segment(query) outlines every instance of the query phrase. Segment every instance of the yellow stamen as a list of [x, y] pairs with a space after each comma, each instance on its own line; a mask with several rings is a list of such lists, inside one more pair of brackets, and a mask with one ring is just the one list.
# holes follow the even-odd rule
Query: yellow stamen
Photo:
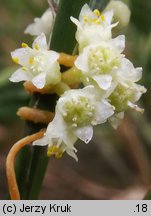
[[24, 48], [28, 47], [28, 44], [24, 43], [21, 44], [22, 48]]
[[47, 154], [48, 157], [52, 157], [50, 156], [55, 155], [56, 158], [61, 158], [63, 154], [63, 152], [60, 148], [55, 145], [54, 146], [50, 146], [48, 149]]
[[12, 59], [17, 65], [19, 62], [19, 58], [17, 57], [13, 57]]
[[57, 146], [53, 146], [52, 150], [54, 154], [58, 152], [59, 148]]
[[26, 67], [22, 67], [23, 72], [24, 71], [27, 71], [27, 68]]
[[101, 14], [101, 17], [102, 21], [105, 21], [105, 17], [104, 14]]
[[63, 153], [61, 150], [59, 153], [58, 151], [55, 155], [56, 158], [58, 159], [62, 157]]
[[50, 146], [47, 151], [47, 156], [50, 157], [53, 155], [53, 150], [54, 146]]
[[33, 64], [34, 63], [34, 59], [35, 58], [31, 57], [29, 59], [29, 64]]
[[95, 9], [93, 12], [95, 15], [100, 16], [101, 14], [99, 10]]
[[96, 25], [97, 24], [101, 24], [101, 20], [100, 19], [96, 19], [98, 20], [95, 20]]
[[35, 44], [34, 47], [36, 50], [39, 50], [39, 45], [37, 44]]
[[84, 22], [88, 22], [88, 17], [85, 15], [83, 18]]

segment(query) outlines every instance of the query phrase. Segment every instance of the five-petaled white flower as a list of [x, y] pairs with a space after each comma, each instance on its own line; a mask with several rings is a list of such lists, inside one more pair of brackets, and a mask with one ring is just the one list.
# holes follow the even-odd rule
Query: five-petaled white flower
[[60, 82], [61, 78], [60, 67], [58, 62], [59, 54], [54, 51], [49, 51], [48, 48], [45, 35], [43, 33], [35, 39], [31, 49], [28, 45], [24, 43], [22, 45], [23, 48], [17, 49], [11, 53], [12, 58], [14, 62], [22, 66], [23, 67], [19, 68], [15, 73], [14, 72], [10, 78], [10, 81], [14, 82], [27, 81], [32, 81], [32, 82], [36, 87], [40, 89], [50, 84], [54, 85]]
[[40, 18], [35, 18], [33, 23], [28, 25], [24, 32], [24, 33], [29, 34], [33, 36], [38, 36], [42, 33], [44, 33], [46, 36], [48, 40], [50, 38], [50, 34], [51, 34], [54, 22], [54, 18], [55, 18], [54, 14], [51, 9], [47, 9], [44, 13]]
[[115, 25], [116, 27], [117, 23], [113, 24], [111, 24], [111, 23], [113, 16], [113, 12], [112, 10], [104, 13], [105, 14], [101, 14], [98, 10], [91, 11], [91, 10], [87, 4], [85, 4], [82, 8], [79, 16], [79, 20], [78, 20], [73, 17], [71, 17], [71, 21], [76, 24], [77, 27], [76, 38], [77, 41], [79, 46], [79, 51], [81, 52], [82, 49], [90, 44], [102, 41], [102, 40], [106, 40], [111, 39], [112, 33], [111, 35], [111, 30]]
[[[112, 110], [114, 109], [105, 99], [101, 99], [97, 93], [94, 87], [90, 85], [90, 86], [86, 87], [82, 89], [74, 90], [69, 90], [64, 93], [59, 99], [56, 106], [56, 112], [54, 120], [49, 124], [45, 136], [40, 140], [33, 143], [36, 145], [49, 145], [48, 153], [51, 155], [54, 154], [57, 156], [65, 151], [70, 155], [76, 159], [75, 150], [74, 144], [77, 139], [78, 138], [87, 143], [92, 139], [93, 133], [93, 126], [99, 124], [106, 122], [109, 117], [113, 115], [114, 111]], [[58, 149], [58, 151], [55, 150]]]
[[104, 90], [106, 90], [111, 87], [112, 84], [115, 80], [116, 75], [119, 68], [124, 57], [124, 55], [120, 53], [124, 50], [125, 46], [125, 37], [122, 35], [114, 39], [113, 39], [107, 41], [103, 41], [96, 44], [91, 44], [85, 48], [83, 50], [79, 56], [77, 58], [75, 62], [75, 66], [79, 69], [80, 69], [83, 75], [83, 82], [86, 86], [91, 84], [96, 86], [96, 84], [100, 88]]

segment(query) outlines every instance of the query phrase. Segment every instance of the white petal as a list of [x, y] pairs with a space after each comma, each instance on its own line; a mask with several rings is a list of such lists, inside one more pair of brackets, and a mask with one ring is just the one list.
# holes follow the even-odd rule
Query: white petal
[[124, 112], [121, 112], [116, 114], [111, 117], [110, 117], [109, 121], [113, 128], [116, 129], [117, 129], [121, 121], [124, 117]]
[[119, 74], [120, 74], [122, 79], [129, 80], [133, 82], [136, 82], [140, 80], [142, 76], [142, 69], [143, 68], [139, 67], [135, 69], [131, 61], [125, 58], [122, 59], [122, 64], [120, 69], [119, 70]]
[[49, 66], [50, 65], [57, 61], [59, 57], [59, 54], [57, 52], [53, 51], [47, 51], [47, 57], [49, 61], [48, 62]]
[[112, 77], [109, 75], [96, 75], [91, 77], [96, 81], [100, 88], [104, 89], [102, 90], [107, 90], [111, 85], [112, 81]]
[[111, 10], [109, 11], [104, 13], [105, 18], [105, 22], [109, 25], [111, 24], [113, 16], [113, 10]]
[[36, 48], [38, 46], [40, 50], [47, 50], [48, 48], [45, 34], [43, 33], [41, 33], [41, 35], [37, 37], [34, 41], [32, 45], [33, 48]]
[[[133, 74], [133, 78], [135, 81], [136, 82], [140, 80], [142, 76], [142, 71], [143, 71], [142, 67], [138, 67], [134, 69]], [[134, 78], [134, 76], [135, 76], [135, 77]]]
[[97, 93], [95, 87], [93, 85], [89, 85], [87, 86], [82, 89], [81, 88], [81, 92], [85, 93], [87, 97], [88, 96], [93, 95], [93, 96]]
[[113, 39], [112, 41], [113, 45], [117, 47], [118, 48], [120, 52], [124, 52], [123, 51], [125, 48], [125, 36], [123, 35], [119, 35], [119, 36]]
[[54, 21], [53, 15], [51, 9], [49, 9], [44, 12], [44, 14], [40, 17], [42, 18], [35, 18], [33, 23], [27, 26], [27, 27], [24, 32], [24, 33], [29, 34], [33, 36], [37, 36], [41, 34], [42, 32], [46, 34], [46, 36], [49, 36], [51, 30], [53, 25], [53, 19]]
[[81, 9], [80, 16], [79, 14], [79, 19], [80, 21], [83, 20], [83, 16], [86, 16], [84, 15], [88, 16], [88, 17], [93, 15], [93, 13], [89, 7], [88, 4], [84, 4], [84, 5]]
[[66, 149], [67, 154], [69, 155], [77, 161], [78, 161], [78, 158], [73, 149]]
[[46, 74], [46, 84], [52, 84], [54, 85], [60, 82], [61, 80], [61, 76], [60, 67], [58, 63], [59, 62], [57, 62], [53, 63], [54, 64], [48, 66], [46, 72], [47, 76]]
[[42, 138], [37, 140], [32, 143], [34, 145], [41, 146], [45, 146], [49, 144], [49, 141], [47, 136], [46, 135]]
[[53, 138], [56, 138], [63, 135], [64, 131], [66, 130], [66, 126], [61, 114], [59, 113], [58, 109], [56, 109], [55, 116], [52, 122], [50, 122], [47, 128], [46, 134], [51, 134], [49, 135]]
[[33, 55], [33, 50], [29, 47], [25, 48], [21, 48], [14, 50], [16, 51], [11, 52], [12, 59], [16, 59], [17, 57], [18, 63], [19, 64], [23, 66], [27, 66], [29, 63], [30, 56], [31, 58]]
[[121, 1], [117, 1], [113, 0], [108, 3], [106, 8], [104, 9], [107, 11], [111, 9], [115, 10], [114, 11], [114, 20], [118, 20], [121, 27], [125, 27], [129, 22], [130, 16], [130, 11], [127, 5]]
[[22, 68], [19, 69], [13, 73], [11, 77], [8, 79], [13, 82], [28, 81], [31, 79], [31, 75], [26, 71], [22, 70]]
[[39, 74], [32, 79], [32, 83], [38, 88], [41, 89], [45, 86], [46, 80], [46, 73], [41, 73]]
[[82, 71], [87, 72], [89, 71], [88, 60], [87, 50], [88, 51], [87, 49], [85, 53], [84, 51], [81, 55], [79, 55], [75, 61], [75, 66]]
[[96, 111], [94, 119], [94, 122], [92, 122], [94, 125], [101, 124], [107, 121], [107, 119], [113, 115], [114, 113], [113, 106], [110, 105], [107, 101], [103, 100], [101, 102], [97, 102], [96, 105]]
[[80, 30], [82, 30], [82, 26], [80, 22], [75, 18], [71, 16], [70, 19]]
[[93, 127], [91, 126], [85, 126], [87, 127], [82, 127], [75, 130], [75, 133], [77, 137], [86, 143], [87, 143], [92, 139], [93, 133]]
[[39, 27], [39, 23], [38, 23], [40, 19], [39, 20], [38, 19], [36, 23], [29, 24], [26, 28], [24, 32], [25, 34], [29, 34], [33, 36], [36, 36], [40, 34], [41, 32], [41, 28]]
[[144, 111], [145, 110], [139, 107], [135, 104], [133, 104], [133, 103], [129, 101], [128, 104], [129, 107], [134, 110], [138, 112], [143, 113]]

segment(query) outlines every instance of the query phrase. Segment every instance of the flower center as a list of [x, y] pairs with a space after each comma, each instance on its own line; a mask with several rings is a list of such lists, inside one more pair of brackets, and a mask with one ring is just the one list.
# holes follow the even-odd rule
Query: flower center
[[110, 48], [109, 48], [98, 47], [91, 50], [90, 51], [88, 58], [88, 62], [90, 71], [91, 71], [91, 75], [96, 75], [108, 73], [112, 71], [114, 69], [118, 68], [120, 63], [120, 55]]
[[55, 143], [55, 144], [48, 146], [47, 152], [47, 156], [50, 157], [54, 155], [56, 158], [61, 158], [63, 154], [64, 150], [64, 145], [62, 144], [62, 140], [60, 139], [53, 139], [53, 143]]
[[131, 88], [127, 88], [122, 86], [123, 85], [118, 85], [114, 91], [110, 96], [109, 99], [111, 103], [115, 108], [117, 112], [121, 112], [126, 110], [128, 106], [128, 102], [132, 100], [133, 100], [134, 93], [133, 92]]
[[74, 127], [81, 127], [83, 126], [91, 123], [95, 109], [94, 104], [93, 105], [89, 99], [84, 97], [85, 96], [79, 96], [78, 99], [76, 97], [75, 99], [73, 98], [69, 101], [65, 103], [64, 108], [65, 112], [63, 113], [64, 119], [65, 121], [69, 123]]
[[84, 23], [93, 24], [101, 24], [105, 19], [104, 15], [99, 12], [100, 11], [96, 9], [96, 10], [93, 11], [93, 15], [90, 16], [84, 15], [83, 18]]
[[45, 62], [46, 62], [45, 59], [45, 55], [41, 53], [40, 54], [33, 57], [30, 57], [29, 60], [29, 70], [33, 73], [31, 74], [36, 75], [44, 71], [46, 65]]

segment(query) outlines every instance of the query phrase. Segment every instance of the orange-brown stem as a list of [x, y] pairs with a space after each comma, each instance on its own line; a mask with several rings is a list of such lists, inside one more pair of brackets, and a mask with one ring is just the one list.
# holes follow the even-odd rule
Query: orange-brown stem
[[46, 94], [49, 93], [47, 94], [55, 93], [51, 91], [51, 88], [54, 86], [49, 86], [49, 89], [45, 87], [46, 88], [39, 89], [34, 85], [33, 84], [31, 81], [26, 81], [26, 83], [25, 81], [23, 85], [25, 90], [31, 94], [35, 92], [37, 92], [42, 94]]
[[[77, 88], [81, 82], [80, 78], [81, 74], [81, 72], [75, 68], [73, 66], [73, 68], [66, 71], [62, 73], [62, 74], [61, 78], [62, 82], [66, 84], [72, 88]], [[43, 94], [51, 94], [55, 93], [54, 88], [55, 90], [55, 87], [60, 84], [58, 84], [54, 86], [53, 85], [51, 86], [44, 87], [43, 89], [39, 89], [35, 87], [31, 81], [27, 81], [23, 83], [25, 90], [31, 94], [35, 92], [37, 92]]]
[[53, 112], [45, 111], [34, 108], [24, 107], [22, 107], [18, 110], [17, 115], [21, 117], [21, 119], [25, 120], [32, 121], [35, 123], [45, 123], [47, 124], [53, 120], [55, 114]]
[[40, 132], [34, 134], [26, 137], [20, 140], [14, 144], [10, 150], [6, 160], [6, 171], [8, 183], [9, 188], [10, 196], [12, 200], [20, 200], [20, 195], [17, 183], [16, 178], [14, 167], [15, 159], [18, 152], [25, 146], [38, 139], [42, 138], [44, 135], [44, 131], [40, 131]]
[[75, 59], [76, 61], [77, 56], [74, 56], [63, 53], [60, 53], [60, 56], [58, 60], [60, 64], [65, 66], [68, 67], [72, 67], [74, 64]]

